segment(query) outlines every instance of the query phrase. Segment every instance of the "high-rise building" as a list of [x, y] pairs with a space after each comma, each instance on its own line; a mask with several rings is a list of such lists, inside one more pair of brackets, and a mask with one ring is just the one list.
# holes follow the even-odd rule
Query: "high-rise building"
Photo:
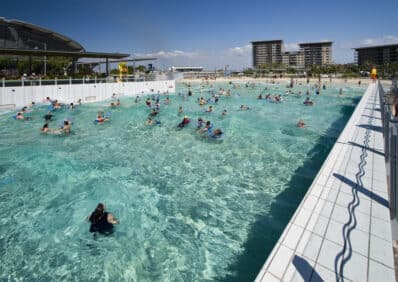
[[253, 60], [253, 67], [258, 68], [262, 65], [282, 64], [283, 42], [282, 40], [272, 40], [270, 41], [255, 41], [251, 42], [252, 44]]
[[282, 65], [286, 67], [295, 68], [303, 68], [304, 66], [304, 57], [302, 52], [298, 51], [290, 51], [288, 52], [284, 52], [282, 55]]
[[315, 65], [320, 66], [326, 65], [332, 63], [332, 43], [334, 42], [329, 41], [327, 42], [323, 42], [303, 43], [299, 43], [300, 51], [303, 55], [304, 59], [304, 63], [305, 67], [310, 67]]
[[358, 65], [362, 66], [367, 64], [379, 66], [384, 65], [395, 62], [398, 62], [398, 44], [392, 44], [390, 45], [385, 45], [366, 47], [355, 48], [355, 60]]

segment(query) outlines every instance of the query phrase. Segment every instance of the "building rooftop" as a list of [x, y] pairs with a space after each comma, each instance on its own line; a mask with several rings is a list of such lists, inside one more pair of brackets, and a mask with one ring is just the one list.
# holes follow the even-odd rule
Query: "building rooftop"
[[394, 44], [388, 44], [384, 45], [370, 46], [361, 47], [353, 48], [351, 48], [355, 50], [366, 49], [380, 48], [387, 47], [394, 47], [394, 46], [398, 47], [398, 43]]
[[280, 39], [276, 40], [271, 40], [255, 41], [251, 41], [252, 44], [257, 43], [282, 43], [283, 41], [284, 40], [279, 40]]
[[52, 38], [59, 40], [60, 40], [73, 49], [85, 51], [85, 49], [81, 44], [74, 40], [66, 36], [59, 33], [40, 26], [29, 23], [23, 21], [15, 20], [10, 20], [3, 18], [5, 17], [0, 17], [0, 24], [5, 24], [17, 27], [22, 28], [25, 30], [35, 34], [39, 34], [47, 37]]
[[61, 56], [65, 57], [84, 58], [104, 58], [121, 59], [130, 56], [129, 54], [114, 53], [94, 52], [76, 51], [78, 52], [70, 51], [59, 51], [51, 50], [29, 49], [7, 48], [0, 48], [0, 55], [11, 55], [34, 56]]
[[331, 44], [334, 42], [332, 41], [324, 41], [320, 42], [315, 42], [301, 43], [297, 44], [300, 46], [305, 45], [320, 45]]

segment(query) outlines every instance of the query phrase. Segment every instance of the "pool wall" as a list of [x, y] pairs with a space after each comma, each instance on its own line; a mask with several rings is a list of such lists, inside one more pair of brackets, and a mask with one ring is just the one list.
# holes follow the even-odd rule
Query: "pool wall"
[[170, 94], [175, 92], [175, 80], [164, 80], [162, 81], [132, 82], [114, 83], [77, 84], [61, 85], [22, 86], [10, 87], [0, 87], [0, 109], [10, 109], [22, 107], [32, 102], [41, 102], [47, 97], [67, 103], [74, 102], [82, 98], [82, 103], [96, 102], [110, 98], [114, 93], [118, 96], [127, 95], [133, 95], [153, 93], [162, 93], [168, 91]]

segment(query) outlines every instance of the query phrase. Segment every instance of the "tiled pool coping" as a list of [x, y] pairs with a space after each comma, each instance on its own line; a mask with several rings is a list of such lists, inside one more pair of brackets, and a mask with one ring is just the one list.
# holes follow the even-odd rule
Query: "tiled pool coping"
[[370, 84], [343, 131], [339, 137], [315, 179], [255, 280], [258, 281], [384, 281], [395, 281], [390, 218], [388, 206], [388, 196], [379, 100], [377, 84]]

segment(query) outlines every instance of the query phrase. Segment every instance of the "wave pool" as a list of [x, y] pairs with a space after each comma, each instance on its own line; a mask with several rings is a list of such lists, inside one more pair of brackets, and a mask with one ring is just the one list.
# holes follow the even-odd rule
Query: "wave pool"
[[[50, 128], [56, 128], [65, 117], [73, 119], [71, 136], [44, 135], [39, 132], [48, 106], [40, 105], [33, 109], [31, 121], [16, 121], [10, 117], [15, 113], [4, 112], [0, 114], [0, 202], [2, 209], [0, 220], [0, 279], [51, 280], [166, 281], [201, 281], [205, 280], [244, 281], [253, 280], [309, 186], [363, 93], [365, 88], [326, 84], [327, 88], [317, 96], [311, 86], [299, 85], [292, 90], [297, 94], [285, 95], [285, 85], [257, 84], [253, 85], [213, 83], [213, 86], [196, 84], [191, 85], [193, 96], [184, 98], [180, 95], [170, 95], [171, 104], [165, 105], [162, 95], [160, 113], [155, 119], [161, 121], [161, 125], [149, 126], [145, 124], [149, 111], [145, 104], [145, 96], [136, 104], [133, 97], [121, 97], [121, 106], [115, 109], [108, 108], [110, 101], [82, 105], [74, 111], [64, 110], [55, 112], [55, 120], [50, 123]], [[93, 236], [89, 231], [89, 225], [85, 220], [100, 201], [121, 221], [111, 236]], [[222, 142], [201, 139], [194, 126], [198, 117], [211, 120], [215, 128], [221, 128], [226, 132]], [[231, 97], [222, 96], [217, 104], [213, 104], [214, 113], [204, 113], [208, 106], [199, 107], [198, 97], [210, 98], [210, 91], [218, 92], [220, 88], [231, 91]], [[92, 123], [100, 109], [112, 112], [111, 121], [101, 125]], [[284, 100], [281, 104], [255, 98], [261, 93], [282, 94]], [[177, 125], [185, 114], [192, 119], [191, 126], [178, 130]], [[307, 88], [316, 104], [312, 107], [303, 105]], [[187, 85], [177, 84], [177, 92], [187, 94]], [[299, 119], [304, 119], [307, 128], [295, 127]], [[251, 108], [246, 111], [238, 110], [243, 103]], [[180, 104], [184, 111], [182, 115], [177, 115]], [[337, 95], [343, 86], [344, 96]], [[220, 115], [225, 108], [228, 115]]]

